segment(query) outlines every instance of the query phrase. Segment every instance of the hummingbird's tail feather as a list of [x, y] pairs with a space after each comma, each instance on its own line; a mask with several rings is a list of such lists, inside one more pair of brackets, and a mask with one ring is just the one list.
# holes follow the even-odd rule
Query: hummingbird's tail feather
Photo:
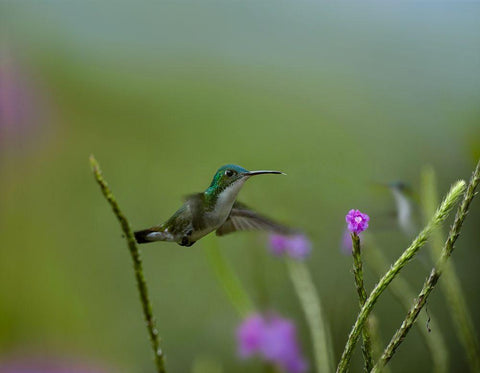
[[139, 244], [152, 242], [159, 241], [168, 241], [169, 239], [168, 235], [166, 235], [164, 231], [159, 231], [158, 227], [153, 227], [155, 228], [144, 229], [146, 230], [135, 231], [134, 234], [136, 241]]
[[148, 228], [147, 230], [135, 231], [134, 234], [136, 242], [140, 244], [143, 243], [154, 242], [149, 240], [147, 238], [148, 233], [152, 233], [151, 232]]

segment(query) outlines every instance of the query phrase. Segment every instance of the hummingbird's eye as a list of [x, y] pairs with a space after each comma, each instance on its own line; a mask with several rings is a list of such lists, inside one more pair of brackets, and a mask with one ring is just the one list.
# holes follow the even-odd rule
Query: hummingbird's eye
[[231, 170], [226, 170], [225, 173], [226, 176], [229, 177], [233, 176], [234, 172]]

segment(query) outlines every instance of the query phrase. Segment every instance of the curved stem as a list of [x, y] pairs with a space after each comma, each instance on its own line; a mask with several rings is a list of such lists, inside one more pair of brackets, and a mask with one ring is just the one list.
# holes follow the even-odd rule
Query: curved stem
[[254, 308], [252, 303], [246, 291], [235, 273], [223, 255], [218, 246], [218, 242], [215, 236], [210, 239], [211, 244], [206, 246], [206, 252], [208, 260], [212, 268], [215, 273], [219, 283], [221, 284], [230, 302], [242, 318], [253, 312]]
[[316, 362], [317, 372], [322, 373], [332, 372], [333, 368], [332, 363], [332, 343], [330, 333], [328, 329], [328, 324], [325, 319], [321, 303], [306, 264], [297, 260], [289, 259], [286, 261], [289, 274], [305, 314], [309, 327], [313, 344], [314, 356]]
[[[354, 233], [351, 234], [352, 242], [353, 270], [357, 292], [359, 297], [359, 302], [360, 308], [364, 306], [367, 296], [364, 285], [363, 276], [363, 270], [360, 251], [360, 239], [358, 235]], [[367, 373], [373, 368], [372, 348], [371, 339], [369, 328], [370, 328], [369, 320], [367, 320], [362, 330], [363, 345], [362, 350], [365, 366], [364, 368]]]
[[[442, 251], [441, 256], [436, 265], [432, 270], [421, 291], [416, 302], [407, 314], [407, 315], [401, 326], [394, 335], [392, 339], [374, 368], [375, 372], [381, 371], [382, 367], [389, 361], [406, 336], [416, 319], [419, 313], [423, 307], [445, 269], [445, 266], [454, 249], [454, 245], [459, 235], [462, 226], [469, 209], [470, 204], [475, 194], [475, 190], [480, 182], [480, 162], [479, 162], [471, 178], [462, 203], [457, 211], [454, 223], [451, 228], [446, 242]], [[480, 367], [476, 366], [474, 371], [479, 371]]]
[[[420, 327], [418, 328], [425, 341], [425, 343], [430, 353], [433, 364], [433, 372], [438, 373], [446, 373], [449, 369], [449, 357], [447, 347], [438, 322], [434, 316], [430, 313], [429, 318], [425, 313], [421, 313], [419, 316]], [[415, 294], [409, 283], [400, 275], [390, 284], [389, 289], [391, 293], [406, 310], [409, 310], [415, 297]], [[368, 250], [364, 252], [367, 254], [366, 262], [379, 276], [388, 268], [389, 263], [381, 248], [375, 245], [373, 238], [366, 235]], [[431, 328], [432, 334], [426, 326], [428, 324]], [[378, 356], [379, 358], [383, 352], [383, 347]]]
[[433, 229], [442, 223], [446, 218], [465, 188], [465, 181], [457, 181], [452, 187], [444, 200], [428, 224], [419, 234], [412, 243], [402, 254], [382, 278], [372, 291], [366, 301], [360, 312], [350, 333], [336, 372], [346, 372], [348, 368], [353, 351], [364, 324], [379, 297], [404, 266], [413, 258], [421, 247], [425, 244]]
[[[466, 352], [471, 371], [480, 371], [480, 348], [471, 315], [468, 309], [467, 304], [463, 290], [452, 259], [445, 264], [443, 271], [444, 280], [440, 284], [440, 288], [445, 295], [447, 305], [455, 327], [456, 333]], [[432, 168], [426, 168], [422, 174], [422, 198], [424, 215], [430, 215], [438, 199], [435, 175]], [[433, 262], [440, 257], [444, 243], [444, 239], [441, 229], [434, 232], [430, 246], [430, 251]]]
[[159, 341], [158, 332], [152, 310], [151, 303], [149, 299], [147, 286], [143, 272], [141, 256], [126, 216], [122, 213], [118, 204], [107, 183], [103, 177], [100, 167], [93, 155], [90, 158], [90, 162], [95, 179], [99, 185], [103, 194], [107, 200], [119, 222], [126, 239], [132, 260], [138, 289], [142, 306], [144, 317], [146, 322], [152, 349], [154, 353], [156, 366], [158, 373], [165, 373], [164, 355], [159, 346]]

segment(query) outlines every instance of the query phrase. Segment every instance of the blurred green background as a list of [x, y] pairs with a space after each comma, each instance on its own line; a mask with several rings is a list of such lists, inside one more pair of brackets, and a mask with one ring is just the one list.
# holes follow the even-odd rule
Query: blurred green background
[[[281, 169], [288, 177], [260, 177], [246, 184], [239, 199], [270, 216], [306, 231], [315, 246], [308, 263], [325, 307], [334, 342], [335, 356], [339, 357], [358, 309], [350, 258], [339, 251], [346, 212], [353, 207], [373, 215], [370, 225], [386, 255], [393, 260], [410, 241], [397, 230], [377, 230], [383, 213], [393, 208], [392, 196], [372, 184], [401, 179], [418, 188], [422, 166], [434, 166], [442, 196], [457, 178], [468, 178], [480, 153], [480, 7], [474, 3], [342, 4], [303, 2], [179, 2], [134, 4], [54, 2], [0, 2], [0, 14], [0, 136], [0, 360], [16, 356], [65, 356], [92, 362], [110, 372], [153, 372], [153, 365], [129, 257], [120, 229], [91, 175], [87, 156], [94, 153], [134, 229], [161, 223], [180, 205], [182, 195], [206, 189], [217, 167], [232, 162], [250, 169]], [[260, 372], [263, 366], [257, 361], [240, 362], [236, 357], [234, 331], [240, 321], [209, 268], [204, 249], [211, 241], [206, 239], [189, 248], [159, 243], [142, 247], [146, 273], [169, 372], [187, 372], [199, 365], [220, 364], [225, 372]], [[264, 234], [242, 233], [219, 239], [220, 246], [255, 301], [260, 299], [258, 272], [266, 284], [270, 307], [297, 322], [305, 355], [313, 363], [307, 326], [282, 261], [266, 252]], [[475, 200], [453, 257], [476, 325], [479, 331], [480, 201]], [[419, 331], [412, 331], [391, 363], [393, 371], [427, 372], [432, 365]], [[467, 370], [465, 354], [457, 338], [441, 292], [436, 289], [429, 302], [429, 311], [437, 317], [448, 343], [452, 371]], [[387, 292], [376, 307], [385, 343], [403, 319], [405, 312]], [[431, 266], [415, 261], [403, 273], [415, 289], [419, 289]], [[354, 357], [352, 372], [362, 370], [360, 351]], [[367, 287], [371, 289], [377, 277], [367, 270]]]

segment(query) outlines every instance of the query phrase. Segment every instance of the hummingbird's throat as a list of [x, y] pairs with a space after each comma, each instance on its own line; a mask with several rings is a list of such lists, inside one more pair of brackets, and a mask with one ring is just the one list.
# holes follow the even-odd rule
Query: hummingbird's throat
[[216, 200], [215, 206], [214, 210], [219, 216], [227, 218], [236, 199], [238, 194], [244, 183], [246, 179], [241, 179], [230, 185], [222, 191], [219, 194]]

